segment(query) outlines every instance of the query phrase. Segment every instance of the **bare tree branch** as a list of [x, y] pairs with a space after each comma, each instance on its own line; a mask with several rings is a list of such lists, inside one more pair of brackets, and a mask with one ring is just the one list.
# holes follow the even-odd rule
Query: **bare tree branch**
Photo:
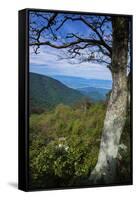
[[[71, 60], [76, 58], [77, 59], [81, 62], [93, 62], [104, 63], [108, 65], [109, 65], [111, 61], [112, 51], [112, 41], [108, 34], [106, 36], [105, 30], [105, 26], [110, 22], [111, 18], [107, 16], [89, 16], [85, 15], [85, 16], [68, 14], [48, 13], [47, 12], [45, 16], [41, 13], [36, 13], [36, 17], [38, 18], [38, 24], [39, 22], [39, 18], [43, 19], [42, 20], [40, 26], [38, 27], [35, 25], [35, 21], [31, 23], [30, 24], [30, 40], [29, 45], [33, 48], [35, 53], [37, 54], [40, 47], [45, 45], [53, 48], [60, 49], [65, 49], [67, 50], [66, 57]], [[68, 20], [73, 21], [78, 21], [82, 23], [90, 30], [90, 34], [85, 36], [79, 34], [74, 32], [70, 33], [69, 31], [64, 34], [60, 40], [60, 30], [65, 24]], [[98, 55], [94, 57], [94, 53]]]
[[[104, 41], [102, 36], [96, 28], [97, 27], [93, 26], [94, 25], [90, 23], [84, 18], [82, 16], [74, 18], [66, 16], [59, 26], [55, 29], [58, 30], [64, 25], [67, 20], [76, 21], [81, 21], [86, 25], [93, 31], [94, 31], [100, 40], [103, 44], [104, 47], [108, 49], [107, 50], [111, 53], [110, 54], [112, 53], [112, 48], [106, 43], [104, 42], [106, 41]], [[103, 25], [104, 21], [103, 19], [102, 23]]]
[[61, 45], [57, 45], [50, 42], [49, 41], [45, 42], [37, 42], [31, 43], [28, 45], [33, 46], [35, 45], [40, 46], [45, 45], [50, 46], [54, 48], [60, 49], [65, 48], [72, 46], [76, 44], [83, 43], [88, 43], [90, 45], [103, 45], [103, 43], [99, 40], [93, 40], [85, 38], [79, 38], [78, 36], [78, 39], [74, 41], [66, 43]]

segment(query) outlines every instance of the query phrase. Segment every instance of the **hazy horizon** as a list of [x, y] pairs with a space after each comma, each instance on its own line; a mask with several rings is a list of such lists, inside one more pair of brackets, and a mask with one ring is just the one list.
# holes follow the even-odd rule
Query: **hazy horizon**
[[38, 72], [34, 72], [30, 71], [30, 73], [34, 73], [40, 75], [46, 75], [44, 76], [49, 77], [57, 80], [67, 86], [74, 89], [82, 88], [86, 88], [90, 87], [95, 88], [111, 89], [112, 87], [112, 80], [108, 80], [96, 79], [87, 78], [74, 76], [56, 75], [51, 75], [43, 74]]
[[88, 79], [106, 80], [108, 80], [112, 81], [111, 73], [110, 72], [108, 68], [104, 66], [100, 66], [96, 64], [91, 64], [90, 62], [90, 66], [84, 66], [80, 64], [81, 65], [75, 64], [77, 65], [70, 65], [70, 64], [66, 67], [62, 67], [62, 65], [61, 63], [59, 68], [58, 66], [58, 62], [57, 64], [52, 66], [51, 63], [47, 65], [48, 64], [43, 64], [31, 63], [30, 61], [29, 70], [31, 72], [32, 72], [49, 76], [53, 77], [54, 76], [67, 76], [78, 77]]

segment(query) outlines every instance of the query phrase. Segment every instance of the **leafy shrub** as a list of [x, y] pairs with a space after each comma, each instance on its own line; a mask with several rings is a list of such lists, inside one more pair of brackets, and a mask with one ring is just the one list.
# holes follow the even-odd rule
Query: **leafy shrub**
[[[91, 169], [95, 166], [97, 159], [99, 148], [100, 139], [102, 130], [105, 113], [105, 106], [102, 104], [97, 104], [91, 105], [84, 111], [82, 105], [77, 107], [72, 107], [61, 104], [56, 107], [56, 109], [47, 113], [39, 114], [41, 115], [35, 114], [31, 115], [30, 120], [30, 178], [32, 186], [38, 186], [35, 184], [39, 184], [44, 187], [48, 187], [50, 185], [55, 187], [55, 183], [58, 186], [72, 185], [76, 184], [81, 183], [81, 180], [86, 178], [89, 174]], [[47, 178], [49, 181], [49, 177], [52, 179], [51, 183], [47, 182]]]
[[[35, 114], [31, 115], [30, 120], [30, 177], [30, 183], [31, 187], [41, 188], [58, 187], [78, 185], [84, 184], [84, 180], [87, 180], [89, 174], [96, 164], [98, 156], [101, 136], [105, 114], [106, 109], [106, 105], [102, 103], [90, 104], [87, 109], [83, 109], [83, 105], [86, 105], [81, 103], [74, 107], [67, 106], [62, 104], [58, 105], [55, 109], [47, 113], [39, 114]], [[129, 129], [129, 118], [124, 129], [124, 133], [121, 139], [121, 143], [122, 143], [128, 147], [127, 153], [123, 151], [118, 151], [123, 158], [120, 163], [120, 160], [118, 160], [118, 167], [120, 170], [119, 174], [118, 179], [122, 180], [125, 178], [129, 177], [130, 152]], [[123, 161], [123, 166], [121, 163]]]

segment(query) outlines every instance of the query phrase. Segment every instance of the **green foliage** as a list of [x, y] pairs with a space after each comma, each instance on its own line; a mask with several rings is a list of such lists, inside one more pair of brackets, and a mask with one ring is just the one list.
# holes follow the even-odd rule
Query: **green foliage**
[[[76, 105], [72, 107], [61, 104], [58, 105], [54, 110], [40, 114], [32, 114], [30, 117], [30, 147], [29, 151], [30, 165], [30, 186], [34, 188], [46, 188], [72, 186], [80, 186], [85, 184], [88, 179], [90, 172], [95, 166], [97, 161], [101, 136], [106, 109], [106, 105], [102, 103], [93, 104], [86, 101], [82, 101]], [[130, 115], [128, 112], [128, 115], [121, 140], [121, 144], [125, 149], [119, 147], [119, 155], [117, 161], [117, 171], [118, 175], [117, 180], [120, 183], [127, 180], [130, 176], [131, 171], [130, 164], [131, 155], [130, 148], [131, 144], [130, 143]]]
[[85, 103], [81, 103], [80, 107], [72, 107], [66, 106], [62, 104], [58, 105], [55, 110], [40, 115], [36, 114], [31, 115], [30, 120], [30, 177], [32, 186], [37, 186], [37, 184], [44, 187], [64, 186], [81, 184], [82, 180], [88, 177], [90, 170], [96, 165], [99, 149], [100, 139], [102, 130], [105, 113], [105, 104], [89, 104], [91, 105], [84, 110]]

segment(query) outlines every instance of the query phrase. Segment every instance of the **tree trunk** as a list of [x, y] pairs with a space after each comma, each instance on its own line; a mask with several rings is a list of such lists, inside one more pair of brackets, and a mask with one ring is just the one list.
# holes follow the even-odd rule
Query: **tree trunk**
[[127, 73], [128, 51], [128, 21], [127, 17], [122, 17], [120, 16], [118, 17], [114, 16], [112, 22], [113, 35], [112, 48], [112, 78], [113, 82], [112, 86], [112, 90], [108, 104], [107, 109], [102, 135], [99, 154], [97, 163], [94, 169], [91, 173], [89, 179], [95, 183], [114, 183], [116, 180], [116, 165], [118, 150], [120, 142], [121, 135], [123, 131], [124, 125], [126, 120], [127, 102], [127, 95], [128, 91], [127, 86]]

